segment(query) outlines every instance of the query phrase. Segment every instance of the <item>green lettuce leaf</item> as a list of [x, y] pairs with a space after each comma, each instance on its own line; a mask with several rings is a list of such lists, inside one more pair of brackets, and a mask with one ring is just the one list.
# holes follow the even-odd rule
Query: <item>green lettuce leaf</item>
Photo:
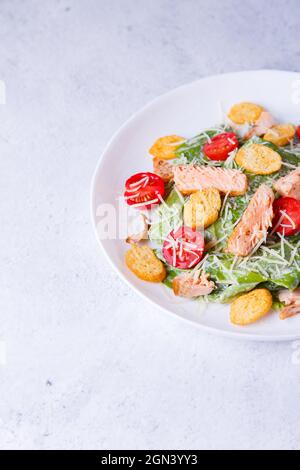
[[183, 206], [185, 201], [183, 197], [176, 189], [172, 189], [166, 199], [164, 204], [161, 204], [158, 208], [154, 210], [152, 217], [152, 222], [151, 227], [149, 231], [149, 239], [154, 243], [156, 247], [161, 247], [166, 237], [173, 229], [181, 226], [183, 222]]
[[[274, 302], [278, 304], [277, 292], [283, 288], [293, 289], [297, 288], [300, 282], [300, 234], [280, 241], [276, 235], [268, 239], [268, 244], [262, 246], [251, 258], [238, 258], [223, 252], [229, 237], [242, 216], [249, 203], [250, 199], [261, 184], [268, 184], [271, 188], [276, 180], [292, 171], [293, 167], [300, 165], [300, 155], [285, 148], [279, 148], [273, 144], [256, 137], [245, 143], [244, 145], [255, 143], [268, 146], [280, 154], [284, 163], [280, 171], [275, 174], [264, 176], [247, 173], [249, 181], [249, 190], [246, 195], [237, 197], [229, 197], [224, 200], [219, 219], [205, 231], [206, 244], [210, 243], [210, 247], [203, 265], [201, 269], [210, 275], [211, 279], [216, 283], [216, 289], [205, 300], [216, 302], [227, 302], [239, 294], [250, 291], [259, 285], [268, 288], [274, 297]], [[155, 242], [158, 257], [162, 259], [161, 248], [165, 238], [171, 230], [182, 225], [183, 221], [183, 210], [184, 202], [189, 198], [184, 198], [173, 188], [163, 205], [159, 206], [154, 213], [154, 218], [149, 235], [151, 240]], [[202, 151], [203, 145], [213, 136], [230, 129], [224, 128], [220, 129], [210, 129], [187, 141], [176, 150], [177, 158], [174, 163], [184, 163], [211, 164], [211, 161], [207, 160]], [[164, 282], [168, 287], [172, 287], [172, 280], [182, 271], [167, 265], [167, 277]], [[238, 168], [234, 161], [232, 157], [232, 166]], [[225, 162], [217, 162], [222, 166]]]

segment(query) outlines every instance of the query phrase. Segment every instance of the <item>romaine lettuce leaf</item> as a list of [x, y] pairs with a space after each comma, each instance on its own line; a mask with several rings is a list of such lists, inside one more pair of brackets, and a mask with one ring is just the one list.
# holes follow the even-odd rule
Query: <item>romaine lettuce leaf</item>
[[[262, 183], [272, 186], [277, 179], [292, 171], [294, 166], [300, 165], [300, 154], [294, 153], [286, 148], [279, 148], [274, 145], [256, 137], [244, 144], [258, 143], [268, 146], [276, 151], [282, 156], [283, 162], [281, 170], [275, 174], [264, 176], [247, 174], [249, 181], [249, 190], [245, 196], [225, 198], [219, 219], [205, 231], [206, 244], [210, 242], [211, 247], [201, 268], [205, 271], [216, 284], [216, 290], [205, 299], [214, 302], [227, 302], [237, 295], [251, 290], [260, 285], [268, 288], [276, 298], [276, 294], [281, 288], [295, 289], [300, 284], [300, 235], [281, 240], [275, 235], [250, 258], [237, 258], [222, 251], [226, 245], [228, 238], [245, 211], [253, 194]], [[150, 239], [156, 244], [158, 256], [162, 258], [161, 247], [165, 238], [171, 230], [182, 225], [183, 221], [183, 206], [186, 199], [173, 188], [163, 204], [154, 211], [154, 219], [149, 234]], [[179, 147], [176, 152], [178, 157], [175, 163], [190, 163], [203, 164], [212, 163], [204, 155], [202, 151], [203, 145], [213, 136], [230, 129], [210, 129], [189, 140]], [[172, 281], [181, 271], [167, 265], [167, 277], [164, 282], [168, 287], [172, 287]], [[217, 162], [222, 166], [225, 162]]]
[[[210, 139], [219, 134], [225, 132], [229, 132], [233, 130], [230, 127], [223, 125], [218, 127], [205, 130], [198, 135], [186, 141], [181, 145], [177, 148], [176, 153], [177, 157], [174, 161], [175, 164], [180, 163], [190, 163], [203, 164], [212, 163], [202, 152], [203, 147], [208, 141]], [[214, 162], [219, 166], [223, 166], [224, 162]]]
[[181, 226], [183, 222], [183, 212], [184, 198], [176, 189], [172, 189], [169, 194], [164, 203], [154, 210], [152, 217], [152, 222], [151, 227], [149, 231], [149, 239], [154, 243], [156, 247], [161, 247], [166, 237], [173, 229]]

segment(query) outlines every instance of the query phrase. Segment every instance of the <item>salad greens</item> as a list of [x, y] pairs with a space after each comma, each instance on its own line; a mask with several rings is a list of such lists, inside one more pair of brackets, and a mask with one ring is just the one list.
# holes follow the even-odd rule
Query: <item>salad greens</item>
[[[248, 205], [251, 198], [261, 184], [265, 184], [272, 187], [275, 181], [288, 173], [300, 164], [300, 154], [274, 145], [255, 136], [243, 145], [250, 145], [254, 143], [268, 146], [280, 154], [283, 161], [281, 170], [274, 174], [263, 176], [248, 173], [249, 189], [245, 196], [231, 197], [225, 196], [219, 219], [204, 231], [204, 235], [206, 243], [206, 255], [195, 269], [200, 268], [210, 275], [210, 279], [216, 283], [216, 289], [204, 300], [215, 302], [227, 302], [240, 293], [247, 292], [259, 285], [266, 287], [272, 292], [276, 304], [276, 293], [283, 288], [294, 289], [300, 284], [300, 234], [287, 238], [276, 235], [271, 236], [254, 254], [245, 258], [238, 257], [224, 252], [228, 238], [239, 221]], [[174, 186], [163, 204], [154, 211], [151, 227], [149, 233], [149, 238], [154, 242], [157, 256], [162, 259], [161, 249], [164, 241], [170, 230], [183, 225], [183, 211], [184, 203], [188, 198], [181, 195]], [[219, 166], [227, 168], [239, 168], [234, 160], [235, 153], [225, 161], [211, 161], [203, 154], [203, 146], [211, 138], [223, 132], [230, 130], [227, 125], [222, 127], [209, 129], [193, 138], [184, 142], [177, 150], [175, 164], [192, 163]], [[167, 265], [167, 277], [164, 283], [171, 288], [173, 279], [182, 271]]]

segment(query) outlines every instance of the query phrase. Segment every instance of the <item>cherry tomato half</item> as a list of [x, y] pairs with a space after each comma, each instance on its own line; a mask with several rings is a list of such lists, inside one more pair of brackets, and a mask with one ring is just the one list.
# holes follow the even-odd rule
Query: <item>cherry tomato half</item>
[[300, 140], [300, 124], [297, 128], [297, 131], [296, 131], [298, 139]]
[[296, 235], [295, 234], [300, 231], [300, 201], [289, 197], [282, 197], [274, 201], [274, 216], [273, 225], [275, 232], [286, 236]]
[[204, 239], [201, 233], [186, 226], [183, 226], [175, 231], [173, 229], [166, 238], [163, 245], [162, 253], [167, 263], [170, 265], [180, 269], [190, 269], [197, 265], [202, 260], [205, 244]]
[[239, 144], [236, 134], [229, 132], [217, 135], [211, 139], [211, 141], [206, 143], [203, 148], [203, 152], [209, 159], [219, 161], [225, 161], [228, 157], [231, 152], [238, 148]]
[[149, 209], [153, 205], [159, 204], [165, 193], [165, 189], [164, 182], [161, 177], [153, 173], [147, 172], [142, 172], [144, 173], [139, 173], [132, 176], [126, 181], [125, 185], [125, 189], [124, 196], [126, 201], [128, 205], [135, 207], [139, 209]]

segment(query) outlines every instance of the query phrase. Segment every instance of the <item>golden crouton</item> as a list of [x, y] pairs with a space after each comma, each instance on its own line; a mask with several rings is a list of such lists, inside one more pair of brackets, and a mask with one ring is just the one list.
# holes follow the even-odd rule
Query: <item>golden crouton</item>
[[230, 309], [230, 319], [233, 324], [242, 326], [250, 324], [255, 322], [266, 315], [270, 311], [272, 307], [272, 296], [270, 292], [266, 289], [255, 289], [249, 293], [242, 295], [232, 302]]
[[176, 158], [176, 150], [185, 139], [182, 137], [175, 135], [172, 135], [163, 137], [157, 139], [150, 149], [149, 148], [149, 153], [155, 157], [166, 160], [172, 159]]
[[184, 207], [184, 223], [188, 226], [194, 228], [205, 228], [211, 225], [218, 219], [221, 206], [221, 198], [218, 190], [214, 188], [208, 188], [206, 189], [200, 190], [192, 194], [187, 202]]
[[125, 261], [127, 266], [136, 276], [142, 280], [156, 283], [161, 282], [165, 279], [166, 275], [166, 271], [164, 266], [162, 262], [157, 258], [154, 252], [150, 247], [144, 246], [132, 245], [132, 247], [126, 252], [125, 257]]
[[280, 155], [276, 152], [270, 148], [265, 145], [257, 144], [252, 144], [248, 146], [243, 146], [238, 152], [235, 158], [236, 163], [242, 167], [246, 170], [252, 173], [259, 175], [266, 175], [271, 174], [280, 170], [282, 165], [282, 159]]
[[259, 105], [247, 102], [242, 102], [244, 103], [239, 103], [233, 106], [230, 110], [228, 116], [230, 120], [239, 125], [248, 124], [254, 124], [259, 118], [264, 109]]
[[270, 129], [267, 132], [264, 136], [264, 140], [266, 140], [278, 146], [283, 146], [287, 145], [294, 139], [296, 131], [295, 127], [291, 124], [280, 124], [274, 126]]

